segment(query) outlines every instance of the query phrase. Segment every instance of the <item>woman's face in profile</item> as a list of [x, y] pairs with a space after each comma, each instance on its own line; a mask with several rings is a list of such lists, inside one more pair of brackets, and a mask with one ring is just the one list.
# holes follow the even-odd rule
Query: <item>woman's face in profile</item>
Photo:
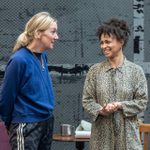
[[57, 32], [57, 23], [56, 22], [52, 22], [47, 30], [46, 30], [42, 32], [41, 31], [40, 40], [41, 45], [43, 45], [43, 49], [47, 50], [48, 49], [53, 49], [55, 41], [59, 38]]
[[100, 48], [101, 48], [104, 55], [108, 58], [110, 58], [110, 59], [115, 57], [121, 54], [122, 54], [122, 42], [118, 41], [116, 37], [111, 35], [110, 36], [107, 34], [102, 34], [100, 40]]

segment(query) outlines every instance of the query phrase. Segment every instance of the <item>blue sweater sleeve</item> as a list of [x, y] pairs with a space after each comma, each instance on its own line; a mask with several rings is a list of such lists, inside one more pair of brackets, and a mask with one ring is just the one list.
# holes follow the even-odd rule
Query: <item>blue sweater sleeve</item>
[[0, 114], [1, 118], [5, 123], [6, 126], [10, 126], [9, 125], [11, 121], [12, 112], [14, 107], [14, 104], [18, 90], [20, 80], [22, 75], [21, 74], [21, 73], [23, 69], [21, 61], [21, 58], [15, 57], [17, 58], [14, 58], [10, 59], [6, 67], [5, 72], [4, 78], [3, 80], [2, 87], [0, 95]]

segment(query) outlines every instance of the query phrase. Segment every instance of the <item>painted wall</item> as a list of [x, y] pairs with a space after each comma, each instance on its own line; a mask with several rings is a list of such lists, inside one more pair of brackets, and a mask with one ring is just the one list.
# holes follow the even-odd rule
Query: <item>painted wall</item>
[[[150, 10], [149, 0], [129, 0], [123, 2], [119, 0], [112, 1], [108, 0], [93, 0], [95, 1], [87, 0], [59, 0], [55, 1], [49, 0], [24, 0], [20, 1], [14, 0], [0, 0], [0, 15], [1, 13], [0, 22], [0, 71], [3, 71], [11, 53], [12, 48], [18, 35], [22, 32], [27, 21], [34, 14], [41, 11], [49, 11], [58, 21], [58, 30], [60, 39], [56, 44], [54, 50], [48, 52], [49, 69], [53, 79], [56, 98], [56, 105], [54, 113], [55, 115], [55, 125], [54, 132], [57, 133], [60, 131], [60, 123], [68, 123], [77, 127], [82, 119], [89, 121], [89, 117], [83, 110], [81, 105], [82, 91], [86, 73], [91, 65], [103, 60], [104, 58], [99, 48], [99, 43], [96, 34], [97, 29], [100, 24], [111, 17], [118, 17], [127, 20], [130, 26], [132, 33], [128, 44], [125, 50], [125, 55], [129, 60], [134, 61], [143, 66], [150, 87], [150, 73], [149, 64], [150, 60], [149, 56], [150, 32], [148, 28], [150, 23], [150, 16], [148, 15]], [[53, 150], [61, 150], [59, 149], [66, 150], [75, 149], [75, 143], [53, 142]], [[145, 115], [145, 121], [150, 122], [149, 116], [150, 114], [150, 103]], [[134, 48], [139, 44], [138, 51]], [[88, 143], [85, 144], [85, 150], [88, 146]], [[145, 4], [145, 7], [141, 7]], [[3, 75], [0, 76], [2, 79]]]

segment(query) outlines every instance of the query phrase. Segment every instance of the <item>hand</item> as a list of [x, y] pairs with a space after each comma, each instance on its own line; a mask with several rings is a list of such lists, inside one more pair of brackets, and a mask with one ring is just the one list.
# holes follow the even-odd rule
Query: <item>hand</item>
[[121, 102], [113, 102], [111, 103], [117, 107], [117, 111], [119, 109], [122, 109], [122, 105]]
[[103, 109], [99, 111], [99, 115], [100, 114], [103, 116], [107, 116], [111, 113], [108, 113], [104, 110]]
[[122, 106], [120, 102], [113, 102], [111, 103], [105, 104], [101, 110], [100, 109], [99, 113], [104, 116], [108, 116], [109, 114], [113, 113], [119, 109], [122, 109]]
[[104, 115], [102, 116], [107, 116], [111, 113], [109, 113], [104, 109], [105, 105], [100, 111], [99, 109], [99, 114]]
[[105, 107], [103, 107], [106, 112], [111, 113], [115, 112], [117, 110], [117, 106], [116, 105], [112, 103], [108, 103]]
[[109, 104], [105, 104], [101, 110], [99, 112], [101, 115], [106, 116], [107, 116], [112, 113], [114, 109], [114, 105], [110, 103]]

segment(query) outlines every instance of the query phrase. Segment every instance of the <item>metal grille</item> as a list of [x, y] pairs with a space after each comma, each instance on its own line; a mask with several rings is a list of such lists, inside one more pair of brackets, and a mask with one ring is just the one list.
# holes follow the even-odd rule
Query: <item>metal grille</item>
[[[38, 12], [43, 11], [47, 11], [58, 20], [59, 41], [55, 43], [55, 48], [48, 52], [49, 69], [53, 80], [56, 99], [55, 116], [55, 121], [54, 132], [57, 133], [60, 131], [60, 123], [68, 123], [74, 125], [76, 128], [82, 119], [89, 121], [88, 115], [83, 111], [81, 103], [83, 86], [86, 73], [91, 65], [100, 61], [104, 59], [104, 58], [99, 48], [99, 42], [96, 36], [96, 32], [98, 27], [103, 21], [112, 17], [120, 17], [127, 20], [132, 28], [132, 16], [133, 12], [132, 7], [132, 0], [125, 1], [115, 0], [110, 2], [109, 0], [64, 0], [22, 0], [21, 1], [15, 0], [1, 0], [0, 3], [0, 15], [1, 13], [0, 22], [0, 70], [4, 70], [6, 64], [9, 58], [16, 39], [21, 32], [23, 32], [25, 24], [31, 16]], [[71, 150], [75, 149], [73, 143], [68, 144], [62, 143], [57, 144], [54, 142], [53, 146], [53, 150], [60, 150], [60, 145], [62, 150]], [[126, 53], [130, 60], [133, 58], [132, 45], [132, 41], [131, 39], [128, 45]]]

